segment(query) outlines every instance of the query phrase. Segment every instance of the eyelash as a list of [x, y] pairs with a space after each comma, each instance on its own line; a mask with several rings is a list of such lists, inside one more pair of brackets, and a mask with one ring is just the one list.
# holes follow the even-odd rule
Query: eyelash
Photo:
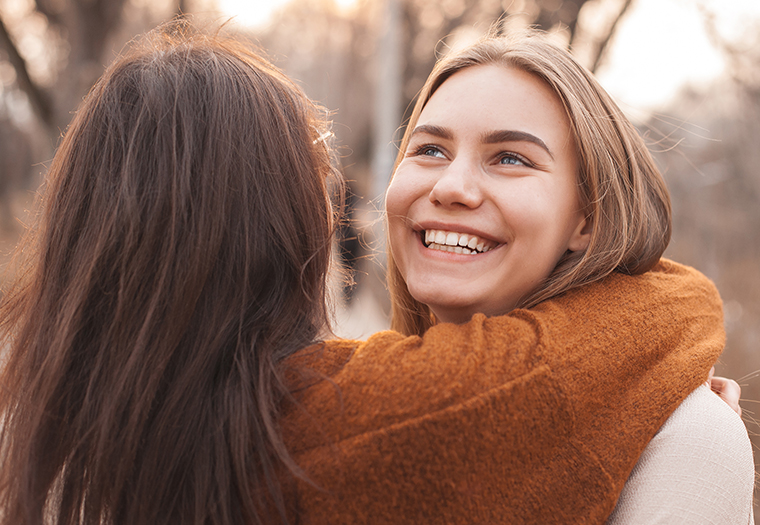
[[429, 144], [425, 144], [420, 146], [413, 151], [413, 156], [420, 156], [425, 155], [425, 152], [433, 150], [439, 153], [443, 153], [440, 148], [434, 145]]
[[533, 163], [531, 163], [528, 159], [521, 155], [516, 153], [510, 152], [503, 152], [498, 155], [498, 160], [500, 164], [503, 159], [513, 159], [519, 162], [528, 167], [533, 167]]
[[[534, 165], [525, 157], [519, 154], [512, 152], [502, 152], [497, 155], [498, 162], [501, 163], [503, 159], [513, 159], [528, 167], [533, 167]], [[425, 144], [414, 149], [412, 156], [425, 156], [426, 152], [430, 151], [434, 151], [439, 153], [443, 153], [438, 146], [430, 144]]]

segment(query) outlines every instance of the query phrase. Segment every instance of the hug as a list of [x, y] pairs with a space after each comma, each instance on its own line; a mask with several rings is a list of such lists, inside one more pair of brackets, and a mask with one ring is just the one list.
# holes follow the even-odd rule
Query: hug
[[206, 35], [180, 20], [144, 36], [110, 66], [79, 108], [51, 164], [39, 202], [39, 216], [16, 253], [20, 269], [0, 304], [0, 336], [8, 349], [1, 373], [0, 521], [13, 524], [494, 523], [646, 523], [659, 518], [671, 523], [750, 523], [754, 475], [751, 446], [739, 417], [704, 384], [724, 345], [722, 302], [713, 284], [697, 271], [661, 258], [671, 236], [668, 190], [641, 137], [590, 73], [540, 34], [487, 39], [439, 61], [421, 92], [404, 136], [386, 198], [393, 328], [360, 342], [330, 337], [327, 283], [342, 188], [323, 112], [293, 82], [254, 51], [232, 38]]

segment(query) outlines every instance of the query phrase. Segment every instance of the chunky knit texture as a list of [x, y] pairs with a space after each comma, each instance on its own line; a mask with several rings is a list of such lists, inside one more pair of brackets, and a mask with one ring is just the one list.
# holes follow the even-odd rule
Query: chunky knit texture
[[725, 344], [721, 303], [713, 284], [695, 270], [664, 260], [655, 269], [641, 276], [614, 275], [534, 307], [491, 319], [477, 314], [467, 325], [437, 324], [423, 337], [406, 337], [394, 332], [378, 333], [367, 341], [329, 341], [303, 350], [288, 362], [296, 402], [288, 405], [282, 423], [287, 444], [309, 480], [295, 479], [285, 485], [295, 522], [307, 524], [384, 524], [603, 523], [613, 509], [627, 477], [648, 442], [679, 403], [704, 381]]

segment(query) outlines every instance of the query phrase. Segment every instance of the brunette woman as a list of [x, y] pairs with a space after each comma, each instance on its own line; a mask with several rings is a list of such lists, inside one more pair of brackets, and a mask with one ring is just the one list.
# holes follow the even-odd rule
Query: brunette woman
[[[231, 40], [194, 33], [184, 24], [174, 24], [140, 41], [111, 65], [79, 109], [49, 169], [38, 221], [19, 250], [19, 270], [0, 307], [3, 346], [8, 349], [1, 370], [0, 521], [10, 524], [115, 524], [386, 523], [601, 522], [610, 512], [628, 472], [666, 411], [704, 379], [723, 346], [720, 301], [710, 282], [692, 270], [670, 264], [637, 277], [616, 274], [528, 310], [490, 318], [479, 315], [464, 325], [440, 324], [418, 338], [385, 331], [366, 342], [321, 341], [327, 325], [325, 286], [335, 223], [329, 197], [333, 175], [322, 114], [287, 78], [260, 57]], [[601, 375], [585, 356], [590, 345], [617, 355]], [[604, 419], [609, 410], [631, 411], [638, 413], [623, 433]], [[583, 315], [584, 309], [618, 312], [618, 322]], [[584, 443], [592, 428], [597, 438], [591, 448]], [[651, 402], [642, 392], [657, 392]]]
[[322, 114], [286, 77], [258, 55], [232, 40], [192, 34], [190, 28], [177, 23], [141, 40], [111, 66], [89, 94], [65, 136], [48, 173], [39, 226], [30, 232], [22, 256], [26, 264], [2, 305], [2, 325], [9, 352], [3, 373], [2, 517], [5, 523], [256, 523], [265, 502], [282, 508], [272, 484], [280, 464], [290, 465], [274, 414], [285, 390], [279, 369], [282, 359], [316, 340], [326, 327], [325, 278], [328, 271], [333, 214], [327, 188], [334, 176], [329, 152], [320, 138], [325, 130]]

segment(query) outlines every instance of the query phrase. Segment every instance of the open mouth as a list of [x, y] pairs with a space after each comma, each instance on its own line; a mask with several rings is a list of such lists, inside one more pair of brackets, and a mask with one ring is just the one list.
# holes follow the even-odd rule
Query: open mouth
[[460, 254], [469, 254], [474, 255], [487, 252], [499, 244], [492, 241], [486, 240], [474, 235], [440, 230], [424, 230], [419, 233], [426, 248]]

